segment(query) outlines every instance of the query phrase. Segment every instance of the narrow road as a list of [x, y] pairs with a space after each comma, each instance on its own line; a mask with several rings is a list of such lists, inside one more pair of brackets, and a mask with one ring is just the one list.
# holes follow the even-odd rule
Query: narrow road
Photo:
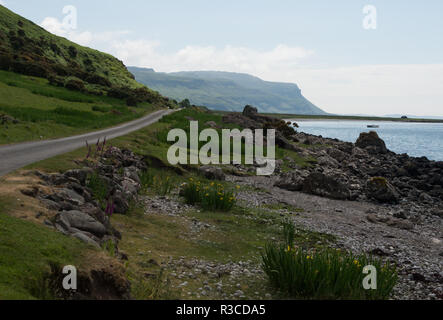
[[122, 136], [150, 125], [160, 120], [165, 115], [172, 113], [174, 110], [160, 110], [141, 118], [115, 127], [85, 134], [53, 140], [49, 140], [33, 142], [28, 142], [0, 147], [0, 177], [15, 170], [30, 164], [72, 151], [84, 146], [86, 141], [91, 144], [95, 144], [99, 138], [102, 139], [106, 138], [110, 139]]

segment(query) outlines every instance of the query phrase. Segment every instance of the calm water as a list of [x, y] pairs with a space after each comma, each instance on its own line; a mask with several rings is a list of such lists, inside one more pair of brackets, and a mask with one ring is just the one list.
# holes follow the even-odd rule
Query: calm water
[[[300, 125], [299, 131], [330, 138], [336, 138], [343, 141], [355, 142], [361, 132], [376, 131], [380, 137], [384, 140], [389, 150], [399, 153], [406, 153], [411, 156], [418, 157], [425, 156], [432, 160], [443, 161], [443, 124], [423, 123], [376, 122], [372, 121], [304, 121], [300, 120], [296, 122]], [[367, 128], [367, 125], [380, 125], [377, 129]]]

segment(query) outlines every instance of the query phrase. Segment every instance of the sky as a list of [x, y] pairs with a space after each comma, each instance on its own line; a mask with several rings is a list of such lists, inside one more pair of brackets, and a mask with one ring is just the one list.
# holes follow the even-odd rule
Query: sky
[[129, 0], [125, 1], [107, 0], [72, 0], [68, 2], [57, 0], [26, 1], [22, 0], [0, 0], [3, 5], [42, 26], [49, 31], [83, 45], [113, 54], [129, 66], [149, 67], [162, 72], [205, 70], [229, 71], [247, 73], [269, 81], [296, 82], [309, 100], [327, 112], [341, 114], [369, 114], [373, 115], [402, 114], [430, 116], [443, 116], [443, 0], [417, 1], [387, 0], [222, 0]]

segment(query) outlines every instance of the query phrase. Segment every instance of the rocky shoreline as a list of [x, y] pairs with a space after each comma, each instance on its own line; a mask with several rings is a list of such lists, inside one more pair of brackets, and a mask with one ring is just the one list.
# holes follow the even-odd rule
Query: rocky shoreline
[[[389, 258], [397, 263], [400, 269], [400, 282], [396, 290], [395, 299], [443, 299], [443, 162], [431, 161], [424, 157], [416, 158], [403, 154], [396, 154], [388, 150], [376, 132], [362, 133], [355, 144], [299, 132], [288, 133], [277, 128], [277, 144], [306, 158], [317, 159], [307, 167], [298, 165], [292, 158], [278, 160], [276, 173], [270, 177], [230, 177], [231, 181], [252, 186], [267, 191], [259, 195], [247, 194], [242, 198], [251, 205], [258, 206], [271, 203], [284, 203], [302, 208], [306, 213], [294, 215], [293, 222], [314, 231], [323, 232], [337, 236], [342, 247], [357, 253], [370, 253]], [[269, 121], [264, 116], [258, 116], [256, 108], [246, 107], [244, 114], [232, 114], [225, 117], [225, 122], [250, 125], [251, 128], [268, 127]]]

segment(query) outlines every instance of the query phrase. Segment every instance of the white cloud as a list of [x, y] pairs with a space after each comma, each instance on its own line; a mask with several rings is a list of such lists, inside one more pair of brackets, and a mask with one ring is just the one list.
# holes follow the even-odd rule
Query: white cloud
[[230, 71], [258, 74], [270, 72], [275, 69], [280, 70], [290, 67], [296, 66], [300, 60], [313, 54], [313, 52], [297, 47], [291, 47], [284, 45], [279, 45], [273, 49], [266, 51], [261, 51], [243, 47], [236, 47], [228, 45], [220, 49], [213, 46], [187, 46], [175, 52], [169, 53], [160, 53], [160, 43], [141, 40], [127, 40], [123, 41], [112, 41], [110, 51], [129, 65], [152, 67], [159, 71], [170, 72], [170, 71], [203, 70]]
[[48, 31], [59, 36], [64, 37], [74, 42], [84, 46], [92, 46], [99, 45], [104, 43], [108, 43], [114, 39], [129, 33], [128, 31], [104, 32], [98, 33], [94, 33], [87, 31], [79, 31], [76, 29], [67, 28], [61, 21], [56, 18], [52, 17], [47, 17], [42, 21], [41, 26]]
[[163, 52], [160, 41], [136, 40], [127, 40], [128, 31], [93, 33], [87, 31], [67, 30], [58, 19], [47, 17], [41, 25], [49, 31], [78, 43], [111, 53], [123, 61], [127, 65], [153, 68], [157, 71], [168, 72], [174, 71], [209, 70], [239, 72], [248, 73], [270, 81], [294, 82], [298, 84], [307, 98], [320, 107], [331, 113], [352, 114], [360, 113], [381, 115], [396, 113], [427, 115], [443, 115], [443, 64], [427, 65], [423, 64], [407, 65], [373, 65], [330, 68], [314, 68], [306, 66], [306, 58], [313, 56], [314, 51], [298, 47], [293, 47], [282, 44], [270, 50], [257, 50], [245, 47], [228, 46], [222, 47], [189, 45], [174, 52]]
[[2, 0], [0, 0], [0, 5], [6, 6], [6, 3]]

